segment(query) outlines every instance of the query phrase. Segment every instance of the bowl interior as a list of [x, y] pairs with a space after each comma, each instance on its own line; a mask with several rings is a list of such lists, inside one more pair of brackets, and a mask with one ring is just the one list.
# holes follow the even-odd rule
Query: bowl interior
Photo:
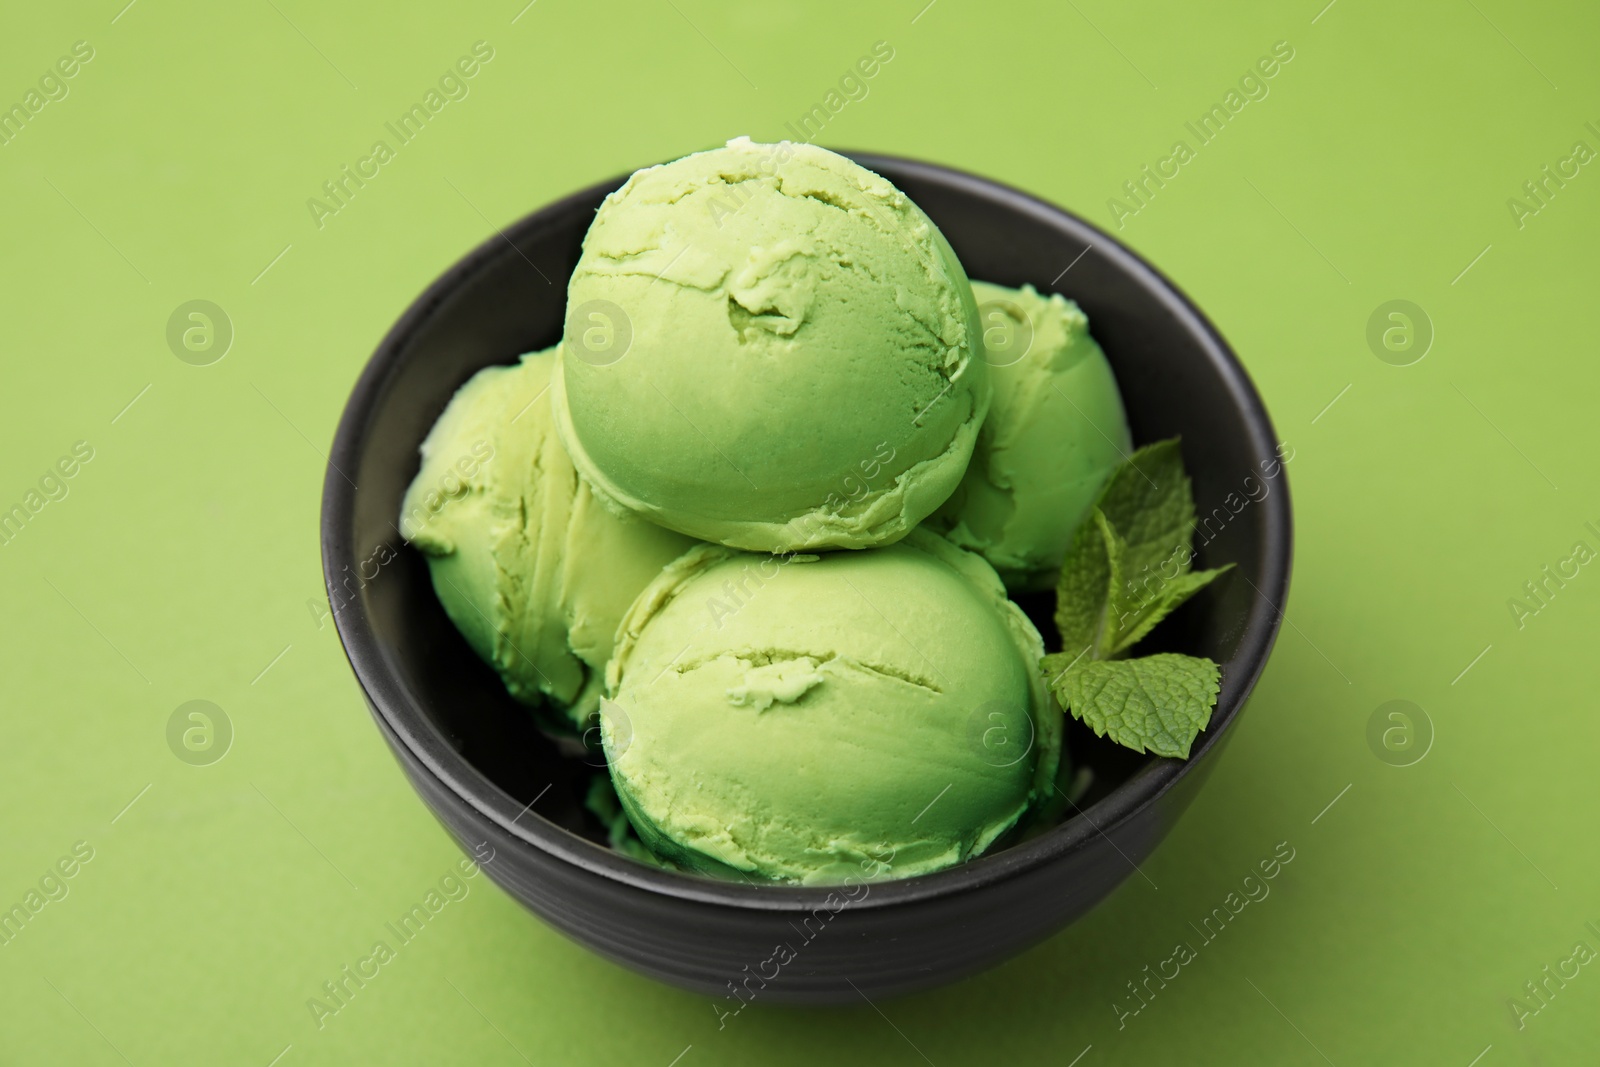
[[[540, 817], [576, 836], [603, 843], [602, 828], [582, 802], [596, 768], [545, 737], [455, 631], [433, 593], [423, 557], [404, 546], [396, 526], [401, 500], [419, 465], [418, 446], [456, 389], [477, 370], [553, 344], [560, 338], [567, 283], [595, 209], [620, 178], [575, 194], [505, 229], [445, 274], [389, 333], [359, 384], [336, 445], [328, 483], [338, 530], [325, 531], [329, 587], [347, 646], [368, 693], [421, 719], [396, 732], [433, 761], [463, 760], [519, 806], [537, 803], [523, 823]], [[1202, 317], [1157, 273], [1110, 238], [1065, 212], [990, 182], [928, 165], [858, 154], [856, 159], [894, 181], [940, 226], [972, 278], [1016, 286], [1027, 282], [1078, 301], [1116, 372], [1136, 443], [1181, 435], [1204, 531], [1196, 567], [1235, 562], [1238, 569], [1175, 613], [1146, 644], [1208, 656], [1225, 665], [1218, 710], [1191, 758], [1196, 761], [1226, 727], [1262, 666], [1275, 626], [1271, 603], [1281, 603], [1287, 578], [1288, 514], [1286, 480], [1266, 476], [1277, 442], [1243, 371]], [[1099, 825], [1140, 794], [1154, 794], [1183, 769], [1179, 762], [1143, 756], [1095, 737], [1069, 717], [1068, 753], [1094, 775], [1082, 808]], [[1052, 595], [1038, 594], [1022, 601], [1049, 644], [1054, 637]]]

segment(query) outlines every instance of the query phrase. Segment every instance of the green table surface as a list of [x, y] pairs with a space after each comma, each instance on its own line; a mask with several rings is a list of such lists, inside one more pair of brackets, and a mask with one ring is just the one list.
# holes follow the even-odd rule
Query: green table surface
[[[1594, 318], [1600, 197], [1600, 87], [1593, 8], [1487, 0], [1253, 2], [1138, 10], [1098, 0], [1051, 5], [936, 3], [482, 2], [401, 9], [261, 0], [226, 6], [105, 0], [11, 6], [0, 39], [0, 103], [23, 106], [2, 144], [0, 507], [28, 513], [0, 546], [2, 645], [0, 908], [24, 907], [0, 945], [0, 1062], [26, 1064], [787, 1064], [1479, 1063], [1592, 1063], [1600, 1026], [1595, 670], [1600, 591]], [[407, 786], [372, 724], [326, 614], [316, 539], [324, 456], [349, 389], [382, 333], [431, 278], [502, 224], [587, 183], [740, 135], [779, 139], [817, 104], [828, 117], [818, 142], [927, 159], [990, 175], [1083, 213], [1150, 258], [1200, 304], [1241, 354], [1293, 454], [1297, 572], [1279, 645], [1208, 787], [1142, 872], [1069, 930], [991, 973], [921, 996], [823, 1011], [756, 1004], [719, 1030], [712, 1003], [613, 967], [540, 924], [480, 875], [335, 1015], [316, 1017], [307, 1003], [453, 869], [459, 854]], [[233, 733], [223, 759], [200, 766], [176, 757], [168, 722], [193, 699], [220, 707]], [[488, 54], [407, 144], [386, 131], [477, 43]], [[1196, 929], [1278, 847], [1295, 857], [1212, 941]], [[221, 307], [233, 336], [220, 361], [221, 333], [168, 344], [168, 319], [192, 299]], [[394, 151], [336, 212], [307, 206], [381, 139]], [[1129, 990], [1183, 941], [1196, 957], [1138, 1001]], [[848, 96], [826, 96], [882, 40], [893, 56]], [[1228, 122], [1204, 141], [1190, 128], [1216, 104]], [[1422, 709], [1389, 721], [1393, 699]]]

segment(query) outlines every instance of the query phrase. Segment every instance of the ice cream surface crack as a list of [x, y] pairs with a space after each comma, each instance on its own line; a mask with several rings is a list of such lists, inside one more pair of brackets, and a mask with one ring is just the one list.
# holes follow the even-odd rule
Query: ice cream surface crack
[[786, 337], [794, 335], [805, 323], [815, 301], [818, 279], [813, 256], [808, 248], [790, 239], [784, 239], [771, 246], [757, 246], [751, 249], [746, 262], [728, 282], [729, 321], [743, 343], [754, 339], [752, 332], [758, 330]]
[[715, 255], [697, 244], [693, 237], [679, 233], [675, 227], [669, 224], [659, 230], [636, 236], [636, 240], [597, 248], [594, 253], [596, 259], [591, 270], [614, 277], [639, 276], [694, 290], [714, 292], [723, 285], [729, 273], [728, 266]]
[[891, 664], [883, 664], [871, 663], [847, 657], [840, 657], [838, 661], [843, 667], [879, 677], [896, 681], [921, 689], [941, 697], [945, 691], [931, 679], [919, 676], [904, 668]]
[[726, 690], [729, 703], [736, 707], [750, 707], [759, 712], [764, 711], [775, 703], [793, 704], [825, 681], [819, 662], [808, 655], [752, 667], [745, 672], [742, 683]]
[[784, 190], [785, 195], [798, 195], [804, 198], [816, 201], [832, 208], [849, 213], [852, 209], [851, 205], [842, 198], [820, 189], [813, 189], [801, 191], [797, 194]]
[[698, 657], [687, 657], [669, 664], [666, 669], [679, 676], [685, 675], [714, 664], [736, 664], [739, 670], [761, 669], [802, 661], [808, 662], [814, 666], [825, 663], [835, 658], [835, 652], [811, 653], [779, 649], [760, 649], [747, 648], [719, 651]]

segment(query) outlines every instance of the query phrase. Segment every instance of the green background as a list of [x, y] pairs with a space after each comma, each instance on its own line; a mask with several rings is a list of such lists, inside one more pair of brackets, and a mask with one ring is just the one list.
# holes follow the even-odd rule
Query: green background
[[[18, 903], [79, 840], [95, 855], [0, 952], [0, 1063], [678, 1063], [1283, 1063], [1561, 1063], [1590, 1058], [1600, 1033], [1600, 967], [1585, 966], [1520, 1028], [1509, 1001], [1600, 928], [1594, 679], [1600, 566], [1586, 566], [1520, 628], [1506, 602], [1600, 524], [1593, 319], [1600, 178], [1585, 167], [1519, 227], [1506, 201], [1600, 126], [1595, 11], [1570, 5], [1448, 0], [1398, 7], [1351, 0], [1129, 8], [1099, 0], [1060, 5], [652, 2], [618, 5], [510, 1], [400, 9], [260, 0], [229, 6], [107, 1], [11, 7], [0, 43], [0, 104], [19, 100], [78, 39], [95, 55], [1, 152], [3, 370], [0, 508], [10, 508], [79, 440], [95, 454], [0, 552], [4, 610], [0, 908]], [[1295, 585], [1276, 653], [1206, 790], [1147, 867], [1086, 919], [1018, 960], [955, 987], [875, 1005], [800, 1011], [757, 1004], [719, 1030], [709, 1001], [655, 984], [590, 955], [531, 918], [482, 876], [320, 1031], [305, 1003], [450, 870], [459, 855], [404, 782], [370, 721], [325, 612], [316, 535], [324, 454], [348, 391], [382, 333], [426, 283], [493, 229], [581, 185], [741, 134], [776, 139], [880, 39], [895, 56], [824, 129], [820, 143], [924, 158], [990, 175], [1112, 225], [1107, 199], [1159, 158], [1279, 40], [1295, 57], [1119, 231], [1202, 305], [1241, 354], [1289, 445], [1298, 532]], [[319, 230], [305, 204], [479, 39], [495, 52], [454, 101]], [[1118, 1028], [1128, 982], [1162, 959], [1282, 841], [1296, 858], [1169, 986]], [[236, 332], [225, 359], [195, 367], [168, 349], [167, 318], [193, 298], [220, 304]], [[195, 698], [221, 706], [235, 731], [224, 760], [191, 767], [168, 749], [167, 720]], [[1421, 306], [1436, 336], [1420, 363], [1391, 366], [1368, 347], [1368, 317], [1394, 298]], [[1393, 767], [1367, 741], [1374, 709], [1397, 698], [1424, 708], [1433, 739], [1419, 763]]]

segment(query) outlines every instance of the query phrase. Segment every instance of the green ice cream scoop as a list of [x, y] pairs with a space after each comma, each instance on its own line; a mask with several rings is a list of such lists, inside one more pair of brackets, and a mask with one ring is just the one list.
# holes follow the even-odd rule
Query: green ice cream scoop
[[893, 546], [870, 551], [770, 556], [702, 544], [671, 564], [635, 602], [623, 624], [601, 708], [601, 731], [614, 783], [625, 810], [647, 847], [676, 866], [714, 874], [738, 872], [780, 882], [814, 884], [879, 875], [909, 876], [948, 867], [985, 851], [1049, 792], [1061, 751], [1062, 713], [1047, 693], [1039, 669], [1041, 638], [982, 560], [921, 529]]
[[577, 468], [603, 499], [687, 534], [737, 547], [766, 551], [868, 547], [897, 541], [945, 500], [960, 481], [990, 401], [977, 332], [976, 309], [963, 268], [933, 222], [890, 182], [835, 153], [805, 144], [763, 145], [739, 138], [722, 147], [637, 172], [599, 207], [569, 285], [566, 333], [553, 392], [560, 433]]
[[1012, 590], [1047, 588], [1054, 584], [1073, 532], [1085, 517], [1107, 477], [1132, 447], [1117, 382], [1101, 349], [1088, 332], [1088, 319], [1075, 303], [1057, 294], [1041, 295], [1028, 284], [1017, 290], [982, 282], [971, 283], [979, 308], [993, 400], [964, 480], [928, 523], [955, 543], [985, 556]]
[[616, 627], [636, 595], [693, 540], [635, 518], [620, 518], [599, 505], [576, 474], [554, 430], [549, 388], [556, 355], [550, 351], [526, 355], [517, 365], [489, 367], [475, 374], [454, 396], [422, 445], [422, 464], [402, 504], [401, 533], [427, 556], [434, 587], [444, 609], [473, 649], [499, 673], [513, 697], [536, 706], [548, 700], [573, 723], [580, 726], [597, 705], [604, 667], [611, 655]]

